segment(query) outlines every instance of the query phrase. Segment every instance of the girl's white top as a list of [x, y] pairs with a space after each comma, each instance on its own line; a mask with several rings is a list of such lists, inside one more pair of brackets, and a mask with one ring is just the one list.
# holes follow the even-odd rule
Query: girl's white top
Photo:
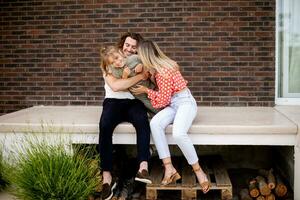
[[114, 92], [107, 83], [104, 77], [103, 76], [105, 83], [104, 87], [105, 89], [105, 98], [109, 98], [122, 99], [134, 99], [134, 96], [128, 91], [122, 91]]

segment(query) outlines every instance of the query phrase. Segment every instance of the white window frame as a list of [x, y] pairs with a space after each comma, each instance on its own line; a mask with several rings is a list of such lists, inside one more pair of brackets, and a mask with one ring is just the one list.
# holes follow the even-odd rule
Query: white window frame
[[[280, 82], [279, 77], [280, 79], [279, 72], [280, 74], [279, 67], [280, 69], [279, 62], [279, 37], [278, 33], [279, 25], [279, 5], [280, 7], [279, 1], [285, 1], [283, 0], [276, 0], [276, 15], [275, 19], [276, 23], [275, 39], [276, 37], [275, 46], [275, 54], [276, 52], [275, 61], [275, 69], [276, 67], [275, 76], [275, 104], [278, 105], [300, 105], [300, 98], [293, 98], [279, 97], [279, 90], [281, 89], [279, 84]], [[286, 76], [283, 81], [288, 80]], [[287, 83], [283, 83], [286, 85], [283, 87], [287, 87]], [[289, 70], [286, 68], [282, 70]]]

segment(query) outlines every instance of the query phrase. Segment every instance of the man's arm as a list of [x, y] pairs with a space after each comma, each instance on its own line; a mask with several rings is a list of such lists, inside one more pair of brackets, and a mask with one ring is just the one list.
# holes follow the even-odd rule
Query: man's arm
[[113, 91], [118, 92], [116, 91], [121, 91], [126, 90], [140, 81], [148, 78], [148, 74], [146, 73], [141, 73], [133, 77], [125, 79], [118, 79], [109, 74], [105, 76], [104, 77], [107, 83]]

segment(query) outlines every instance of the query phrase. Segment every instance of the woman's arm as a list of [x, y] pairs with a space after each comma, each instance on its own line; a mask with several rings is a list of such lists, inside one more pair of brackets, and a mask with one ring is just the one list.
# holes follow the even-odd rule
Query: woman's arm
[[147, 74], [143, 73], [141, 73], [133, 77], [125, 79], [118, 79], [113, 76], [109, 74], [105, 76], [104, 77], [107, 83], [114, 92], [126, 90], [140, 81], [148, 78]]
[[152, 106], [155, 108], [163, 108], [170, 104], [171, 99], [172, 95], [172, 89], [173, 81], [172, 77], [166, 78], [161, 76], [157, 76], [158, 83], [158, 91], [155, 91], [147, 88], [147, 87], [140, 85], [137, 86], [130, 89], [131, 92], [136, 95], [144, 93], [146, 93], [151, 102]]
[[156, 85], [157, 85], [155, 77], [155, 74], [149, 74], [151, 75], [149, 79], [150, 79], [150, 81]]

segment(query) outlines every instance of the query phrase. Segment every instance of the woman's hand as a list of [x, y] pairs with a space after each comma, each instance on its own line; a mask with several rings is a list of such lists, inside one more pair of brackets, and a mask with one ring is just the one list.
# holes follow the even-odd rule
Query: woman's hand
[[150, 75], [148, 71], [144, 70], [140, 73], [138, 74], [142, 74], [143, 78], [142, 80], [147, 80], [148, 79]]
[[132, 87], [131, 86], [130, 91], [135, 95], [137, 95], [145, 93], [147, 94], [147, 90], [148, 88], [144, 86], [140, 85], [136, 85], [138, 86]]

